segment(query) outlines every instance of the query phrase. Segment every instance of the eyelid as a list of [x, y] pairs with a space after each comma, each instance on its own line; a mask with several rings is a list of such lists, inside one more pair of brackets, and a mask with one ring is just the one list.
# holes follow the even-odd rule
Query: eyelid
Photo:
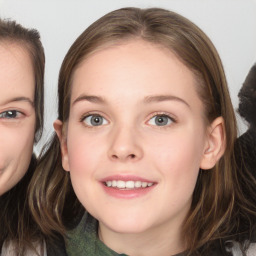
[[89, 125], [84, 122], [85, 119], [91, 116], [99, 116], [103, 118], [108, 122], [106, 123], [111, 123], [108, 121], [108, 117], [107, 119], [104, 114], [97, 112], [88, 112], [84, 114], [79, 118], [79, 120], [82, 124], [83, 122], [85, 126], [91, 128], [95, 128], [106, 125], [107, 124], [103, 124], [98, 126]]
[[[151, 114], [150, 115], [147, 119], [147, 122], [145, 123], [149, 123], [149, 121], [153, 118], [157, 116], [164, 116], [168, 117], [171, 121], [173, 123], [177, 123], [177, 118], [172, 115], [172, 114], [166, 112], [162, 112], [158, 111], [160, 112], [155, 112]], [[170, 124], [166, 125], [162, 126], [163, 127], [161, 128], [168, 127], [172, 124]], [[158, 126], [158, 127], [162, 127], [160, 126]], [[152, 126], [154, 126], [153, 124]]]
[[[16, 109], [7, 109], [7, 110], [0, 112], [0, 119], [11, 120], [18, 119], [26, 114], [23, 113], [23, 112]], [[3, 117], [4, 113], [5, 114], [9, 112], [16, 112], [17, 116], [13, 117], [14, 118], [10, 117]]]
[[107, 118], [105, 114], [99, 111], [89, 111], [83, 114], [81, 114], [81, 118], [80, 116], [79, 121], [83, 122], [82, 121], [82, 120], [91, 115], [96, 115], [101, 116], [106, 119], [108, 120], [109, 119], [108, 116]]

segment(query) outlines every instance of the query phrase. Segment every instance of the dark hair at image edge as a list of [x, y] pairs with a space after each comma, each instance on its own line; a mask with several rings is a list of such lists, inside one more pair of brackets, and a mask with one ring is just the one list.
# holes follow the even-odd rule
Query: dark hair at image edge
[[[251, 204], [243, 197], [238, 180], [234, 157], [234, 142], [237, 136], [237, 127], [225, 76], [221, 61], [215, 48], [206, 35], [195, 25], [185, 18], [175, 13], [166, 10], [155, 8], [150, 9], [124, 8], [107, 14], [88, 27], [77, 39], [71, 47], [65, 57], [60, 70], [58, 87], [59, 99], [59, 119], [64, 122], [68, 122], [72, 84], [72, 77], [78, 65], [91, 54], [102, 47], [119, 43], [123, 43], [127, 40], [143, 40], [155, 44], [164, 46], [174, 53], [194, 74], [197, 81], [197, 91], [205, 107], [204, 118], [207, 124], [211, 123], [216, 117], [223, 116], [225, 124], [225, 141], [227, 146], [223, 156], [213, 169], [200, 171], [193, 197], [191, 208], [185, 221], [183, 232], [189, 254], [204, 253], [215, 243], [224, 238], [230, 238], [231, 234], [235, 235], [240, 228], [240, 218], [250, 221], [248, 217], [256, 213], [250, 210]], [[59, 141], [55, 134], [42, 156], [33, 183], [30, 201], [36, 219], [45, 233], [53, 237], [55, 233], [64, 234], [69, 222], [77, 215], [81, 216], [83, 208], [74, 194], [68, 173], [64, 171], [61, 165], [61, 157]], [[234, 237], [241, 240], [242, 238]]]
[[246, 77], [242, 87], [238, 93], [239, 101], [238, 113], [246, 122], [248, 126], [247, 131], [242, 134], [236, 141], [235, 146], [235, 152], [237, 167], [240, 171], [237, 173], [238, 177], [238, 180], [242, 181], [241, 184], [243, 192], [246, 198], [251, 202], [251, 206], [249, 208], [252, 213], [254, 212], [254, 218], [251, 224], [247, 219], [240, 220], [242, 224], [243, 222], [242, 232], [246, 230], [250, 230], [250, 225], [254, 225], [252, 237], [256, 243], [256, 230], [255, 226], [256, 218], [255, 216], [256, 200], [255, 190], [256, 186], [256, 170], [255, 172], [256, 164], [256, 117], [255, 113], [256, 107], [256, 64], [254, 64]]
[[[12, 241], [17, 249], [17, 256], [25, 255], [27, 248], [33, 249], [33, 242], [40, 240], [42, 236], [37, 225], [32, 216], [28, 206], [27, 193], [28, 186], [34, 172], [36, 165], [36, 159], [34, 155], [32, 155], [30, 164], [26, 173], [22, 179], [10, 190], [3, 194], [0, 198], [0, 224], [1, 228], [0, 235], [0, 252], [4, 242]], [[34, 71], [35, 81], [35, 85], [34, 106], [36, 115], [35, 142], [36, 142], [40, 139], [43, 130], [44, 110], [44, 75], [45, 59], [44, 50], [40, 40], [40, 35], [36, 30], [25, 28], [14, 21], [0, 19], [0, 44], [7, 44], [5, 45], [15, 44], [26, 49], [31, 58]]]

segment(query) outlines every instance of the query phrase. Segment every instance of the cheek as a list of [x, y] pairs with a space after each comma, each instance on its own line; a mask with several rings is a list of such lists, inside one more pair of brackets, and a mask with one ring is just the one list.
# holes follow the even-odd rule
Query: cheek
[[150, 148], [149, 146], [150, 152], [149, 151], [150, 159], [154, 159], [154, 164], [162, 173], [166, 177], [168, 177], [173, 180], [178, 184], [178, 181], [188, 184], [191, 180], [191, 184], [194, 183], [197, 177], [200, 165], [200, 163], [204, 146], [204, 138], [198, 138], [196, 129], [192, 128], [194, 129], [178, 130], [172, 133], [168, 136], [158, 136], [157, 140], [153, 140], [153, 144]]
[[[162, 145], [158, 150], [152, 151], [152, 154], [155, 152], [155, 158], [151, 155], [150, 159], [151, 165], [161, 173], [162, 194], [165, 196], [164, 200], [162, 202], [164, 208], [166, 203], [169, 207], [166, 214], [172, 214], [172, 209], [189, 209], [191, 202], [197, 179], [199, 171], [200, 161], [201, 156], [200, 151], [200, 147], [195, 144], [195, 140], [191, 137], [189, 138], [185, 136], [180, 138], [175, 137], [170, 140], [163, 141]], [[152, 159], [155, 159], [154, 163]]]
[[1, 134], [0, 138], [1, 142], [0, 149], [0, 170], [3, 173], [0, 176], [0, 195], [10, 189], [17, 184], [27, 171], [31, 158], [33, 149], [34, 135], [34, 126], [28, 126], [21, 125], [16, 129], [8, 127], [9, 128], [4, 129], [0, 126]]
[[70, 171], [71, 175], [87, 175], [93, 171], [99, 163], [102, 155], [102, 146], [103, 146], [102, 142], [98, 142], [98, 140], [94, 140], [91, 136], [80, 131], [78, 129], [74, 130], [70, 127], [68, 134], [67, 140], [68, 158]]
[[33, 148], [34, 136], [34, 129], [33, 125], [31, 126], [23, 126], [25, 125], [16, 128], [13, 128], [5, 127], [5, 129], [0, 129], [1, 135], [1, 144], [0, 149], [1, 153], [0, 155], [3, 156], [3, 155], [14, 160], [18, 160], [20, 157], [28, 155], [31, 157]]
[[100, 167], [100, 161], [102, 158], [102, 147], [99, 147], [97, 141], [91, 138], [91, 136], [86, 135], [82, 132], [77, 131], [73, 132], [71, 127], [69, 128], [67, 140], [68, 156], [69, 169], [72, 185], [77, 196], [79, 200], [86, 208], [91, 206], [90, 202], [93, 197], [92, 195], [96, 195], [97, 191], [95, 183], [95, 173]]
[[24, 149], [23, 152], [24, 155], [28, 155], [31, 157], [33, 149], [34, 140], [35, 132], [35, 118], [32, 118], [25, 126], [18, 132], [19, 136], [16, 136], [16, 142], [20, 144], [23, 149]]

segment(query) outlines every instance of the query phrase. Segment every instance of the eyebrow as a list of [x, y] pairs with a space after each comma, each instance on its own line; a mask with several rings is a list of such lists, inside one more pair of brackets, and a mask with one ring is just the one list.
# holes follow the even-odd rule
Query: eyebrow
[[73, 101], [72, 105], [76, 104], [78, 102], [83, 101], [87, 101], [93, 103], [104, 104], [107, 102], [104, 100], [105, 99], [99, 96], [89, 95], [82, 95], [80, 96]]
[[176, 101], [180, 102], [184, 104], [188, 107], [190, 108], [190, 105], [184, 100], [176, 96], [172, 95], [154, 95], [152, 96], [148, 96], [144, 98], [144, 102], [147, 103], [151, 103], [167, 101]]
[[[184, 104], [188, 107], [190, 108], [190, 105], [184, 100], [176, 96], [170, 95], [154, 95], [152, 96], [146, 96], [143, 101], [143, 102], [148, 104], [150, 103], [154, 103], [166, 101], [176, 101], [180, 102]], [[73, 101], [72, 105], [76, 104], [78, 102], [83, 101], [87, 101], [93, 103], [102, 104], [106, 104], [106, 100], [103, 97], [91, 95], [81, 95]]]
[[2, 104], [0, 105], [4, 105], [14, 102], [28, 102], [33, 108], [34, 106], [34, 102], [30, 99], [27, 97], [17, 97], [9, 99]]

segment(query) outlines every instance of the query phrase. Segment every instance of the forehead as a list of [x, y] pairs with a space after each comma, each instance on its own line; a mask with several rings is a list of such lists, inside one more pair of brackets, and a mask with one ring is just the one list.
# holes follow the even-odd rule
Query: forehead
[[195, 75], [168, 49], [160, 45], [156, 45], [151, 43], [140, 40], [134, 40], [127, 43], [117, 44], [100, 49], [95, 52], [83, 61], [77, 68], [74, 73], [72, 84], [71, 102], [79, 93], [100, 94], [106, 96], [116, 95], [128, 97], [128, 94], [140, 95], [145, 94], [167, 94], [172, 90], [177, 96], [184, 95], [191, 93], [195, 96], [197, 96], [195, 91], [196, 83]]
[[25, 47], [19, 44], [6, 41], [0, 43], [0, 82], [1, 98], [26, 96], [33, 99], [35, 83], [34, 78], [34, 72], [31, 58], [29, 53]]

